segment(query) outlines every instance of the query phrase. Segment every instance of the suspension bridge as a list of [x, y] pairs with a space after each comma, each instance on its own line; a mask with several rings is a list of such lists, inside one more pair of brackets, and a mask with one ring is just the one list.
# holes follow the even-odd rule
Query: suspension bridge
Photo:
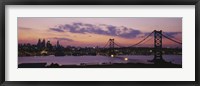
[[[163, 38], [164, 38], [171, 41], [172, 43], [176, 43], [178, 45], [182, 45], [181, 41], [173, 37], [167, 33], [161, 30], [159, 31], [155, 30], [153, 31], [142, 38], [137, 42], [129, 46], [123, 46], [119, 43], [114, 40], [113, 38], [108, 40], [104, 47], [95, 49], [92, 48], [92, 52], [94, 52], [96, 56], [97, 54], [95, 53], [100, 53], [107, 58], [107, 55], [109, 58], [107, 59], [113, 58], [117, 58], [125, 60], [129, 60], [129, 58], [120, 57], [120, 55], [135, 55], [127, 51], [128, 50], [132, 52], [132, 49], [134, 49], [137, 51], [141, 52], [141, 50], [137, 48], [135, 48], [143, 44], [148, 41], [153, 39], [153, 47], [147, 49], [147, 50], [150, 49], [152, 50], [152, 54], [154, 55], [153, 59], [150, 59], [150, 63], [151, 62], [155, 64], [146, 64], [128, 63], [113, 63], [111, 62], [107, 63], [103, 63], [99, 64], [99, 63], [96, 64], [80, 63], [80, 65], [57, 65], [60, 63], [52, 63], [51, 65], [47, 66], [46, 67], [46, 63], [23, 63], [18, 65], [19, 68], [43, 68], [47, 67], [58, 68], [58, 67], [65, 68], [80, 68], [85, 67], [96, 68], [100, 67], [101, 68], [105, 67], [106, 68], [128, 68], [132, 67], [139, 68], [180, 68], [183, 66], [178, 64], [173, 64], [170, 62], [165, 61], [163, 58], [163, 50], [164, 52], [163, 43]], [[61, 52], [62, 50], [58, 42], [57, 44], [57, 48], [56, 52]], [[47, 54], [48, 56], [48, 49], [45, 49], [41, 51], [41, 54]], [[144, 53], [148, 53], [146, 51], [141, 54], [142, 55], [144, 55]], [[52, 58], [47, 58], [47, 63], [50, 59]], [[121, 54], [119, 54], [122, 51], [126, 51]], [[82, 50], [88, 53], [89, 51]], [[52, 60], [59, 59], [61, 58], [56, 58]], [[32, 54], [27, 52], [26, 54]], [[60, 55], [63, 56], [65, 56], [65, 54]], [[133, 61], [133, 59], [130, 59], [130, 61]], [[91, 54], [85, 54], [88, 55], [93, 55]], [[116, 50], [120, 50], [121, 48], [121, 51], [118, 51]], [[34, 59], [38, 59], [36, 58], [34, 57]], [[60, 61], [62, 60], [58, 60], [58, 62]], [[28, 59], [30, 58], [25, 58]], [[80, 54], [79, 52], [78, 54]], [[75, 59], [77, 59], [76, 57]], [[68, 61], [67, 59], [66, 61]], [[113, 59], [112, 60], [113, 62]]]
[[107, 43], [105, 44], [104, 48], [106, 48], [106, 46], [109, 50], [108, 55], [111, 57], [117, 57], [117, 52], [115, 51], [116, 47], [124, 48], [131, 47], [135, 47], [141, 44], [143, 44], [143, 42], [151, 40], [152, 39], [147, 39], [151, 37], [152, 37], [153, 34], [154, 40], [154, 45], [153, 49], [154, 53], [154, 57], [151, 61], [151, 62], [158, 63], [163, 63], [167, 62], [163, 59], [162, 47], [163, 43], [162, 44], [163, 40], [163, 37], [171, 41], [180, 45], [182, 45], [182, 42], [181, 44], [180, 40], [174, 38], [169, 36], [166, 32], [162, 32], [162, 30], [159, 31], [155, 30], [153, 31], [141, 40], [138, 42], [132, 45], [128, 46], [123, 46], [118, 43], [115, 42], [114, 39], [109, 39]]

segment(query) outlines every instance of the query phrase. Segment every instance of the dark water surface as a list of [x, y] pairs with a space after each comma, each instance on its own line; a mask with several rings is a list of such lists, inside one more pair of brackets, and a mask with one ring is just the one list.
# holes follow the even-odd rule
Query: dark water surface
[[[53, 56], [39, 56], [19, 57], [18, 60], [18, 64], [25, 63], [47, 63], [47, 65], [51, 64], [52, 63], [57, 63], [61, 65], [78, 65], [82, 63], [90, 64], [94, 64], [111, 63], [138, 63], [153, 64], [147, 60], [152, 60], [154, 56], [152, 55], [147, 56], [143, 55], [129, 55], [117, 56], [121, 58], [115, 58], [104, 56], [59, 56], [61, 57], [56, 56], [56, 57], [52, 55]], [[163, 55], [163, 59], [168, 62], [171, 62], [175, 64], [182, 64], [182, 55]]]

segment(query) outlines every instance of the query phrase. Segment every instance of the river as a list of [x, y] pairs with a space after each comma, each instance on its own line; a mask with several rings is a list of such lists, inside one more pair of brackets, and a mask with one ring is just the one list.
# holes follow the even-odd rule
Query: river
[[[22, 57], [18, 57], [18, 64], [25, 63], [47, 63], [47, 65], [51, 64], [52, 63], [56, 63], [60, 65], [78, 65], [82, 63], [90, 64], [94, 64], [111, 63], [138, 63], [153, 64], [148, 60], [152, 60], [154, 56], [152, 55], [147, 56], [143, 55], [129, 55], [117, 56], [121, 58], [115, 58], [104, 56], [64, 56], [56, 57], [52, 55], [53, 56], [34, 56]], [[182, 64], [182, 55], [163, 55], [163, 59], [168, 62], [171, 62], [175, 64]]]

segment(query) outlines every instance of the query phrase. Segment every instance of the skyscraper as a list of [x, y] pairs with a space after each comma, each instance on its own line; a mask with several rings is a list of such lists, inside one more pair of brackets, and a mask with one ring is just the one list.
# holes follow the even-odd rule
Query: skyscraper
[[57, 43], [57, 47], [59, 47], [60, 46], [59, 41], [58, 39]]
[[41, 49], [41, 40], [39, 39], [37, 44], [37, 48], [40, 49]]
[[41, 44], [43, 49], [44, 48], [46, 47], [45, 44], [46, 46], [45, 40], [44, 38]]
[[49, 42], [51, 41], [47, 41], [46, 46], [48, 50], [52, 50], [52, 46], [53, 47], [51, 43]]

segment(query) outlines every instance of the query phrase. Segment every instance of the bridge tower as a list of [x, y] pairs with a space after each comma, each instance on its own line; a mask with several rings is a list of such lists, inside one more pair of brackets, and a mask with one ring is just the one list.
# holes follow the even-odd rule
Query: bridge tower
[[109, 56], [114, 57], [115, 55], [114, 47], [115, 43], [114, 44], [114, 39], [109, 39]]
[[154, 57], [153, 62], [156, 63], [161, 63], [165, 62], [162, 56], [162, 30], [158, 31], [154, 30]]

